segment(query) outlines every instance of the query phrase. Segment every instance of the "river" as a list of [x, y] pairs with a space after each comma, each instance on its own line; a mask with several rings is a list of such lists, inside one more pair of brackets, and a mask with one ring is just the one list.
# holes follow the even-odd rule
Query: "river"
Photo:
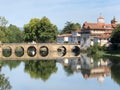
[[81, 54], [81, 57], [79, 58], [66, 59], [48, 60], [25, 60], [21, 61], [19, 60], [14, 61], [10, 60], [5, 61], [0, 61], [1, 70], [0, 75], [0, 90], [119, 90], [120, 88], [120, 67], [119, 60], [115, 60], [119, 62], [115, 63], [113, 62], [115, 58], [100, 58], [96, 60], [92, 59], [94, 58], [89, 57], [85, 54]]

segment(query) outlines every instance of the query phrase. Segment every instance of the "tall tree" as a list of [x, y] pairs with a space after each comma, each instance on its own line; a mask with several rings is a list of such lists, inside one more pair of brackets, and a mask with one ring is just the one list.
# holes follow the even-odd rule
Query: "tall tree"
[[7, 31], [6, 25], [8, 22], [5, 18], [5, 17], [0, 16], [0, 42], [8, 42], [8, 40], [6, 36], [6, 32], [7, 34], [6, 29]]
[[10, 43], [19, 43], [24, 41], [24, 35], [23, 31], [20, 30], [17, 26], [10, 24], [8, 28], [7, 32], [10, 32], [6, 34], [8, 35], [6, 35], [9, 40]]
[[0, 42], [4, 43], [5, 42], [9, 42], [7, 36], [6, 38], [6, 34], [5, 31], [6, 33], [6, 28], [0, 27]]
[[58, 30], [57, 32], [57, 27], [51, 23], [49, 19], [47, 17], [43, 17], [42, 19], [35, 18], [31, 19], [29, 23], [25, 25], [24, 26], [25, 40], [27, 42], [35, 41], [38, 42], [55, 42], [56, 41], [56, 37]]
[[6, 25], [8, 22], [5, 17], [0, 16], [0, 27], [2, 27], [6, 26]]
[[114, 49], [118, 47], [118, 44], [120, 44], [120, 23], [113, 31], [112, 35], [111, 36], [111, 42], [113, 46], [114, 47], [116, 47]]
[[78, 23], [67, 22], [64, 24], [66, 24], [61, 33], [62, 34], [67, 34], [71, 33], [71, 32], [76, 30], [81, 29], [81, 25]]

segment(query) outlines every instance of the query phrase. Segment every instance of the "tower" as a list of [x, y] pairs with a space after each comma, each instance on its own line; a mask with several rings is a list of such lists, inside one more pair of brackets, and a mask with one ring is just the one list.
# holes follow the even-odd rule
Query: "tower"
[[111, 24], [117, 24], [118, 21], [117, 20], [115, 17], [115, 15], [111, 21]]
[[97, 23], [105, 23], [105, 22], [104, 18], [100, 15], [97, 19]]

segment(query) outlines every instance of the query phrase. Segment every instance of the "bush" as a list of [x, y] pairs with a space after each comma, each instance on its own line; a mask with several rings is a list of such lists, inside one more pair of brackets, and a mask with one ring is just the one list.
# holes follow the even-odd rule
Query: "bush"
[[94, 58], [94, 59], [98, 59], [98, 58], [102, 57], [103, 53], [104, 55], [104, 50], [106, 49], [105, 45], [104, 47], [102, 47], [98, 45], [96, 45], [89, 47], [87, 50], [87, 55]]

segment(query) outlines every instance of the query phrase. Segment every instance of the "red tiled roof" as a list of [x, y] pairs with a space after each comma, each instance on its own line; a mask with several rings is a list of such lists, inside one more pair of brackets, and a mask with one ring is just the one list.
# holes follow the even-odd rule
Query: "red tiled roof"
[[110, 35], [106, 34], [103, 34], [97, 37], [100, 39], [106, 39], [110, 38]]
[[69, 37], [73, 35], [71, 34], [61, 34], [63, 35], [58, 35], [58, 37]]
[[103, 30], [107, 29], [105, 30], [110, 29], [114, 29], [112, 28], [116, 26], [116, 24], [111, 24], [99, 23], [89, 23], [85, 22], [83, 25], [83, 28], [86, 29], [92, 29], [101, 30], [99, 29]]

